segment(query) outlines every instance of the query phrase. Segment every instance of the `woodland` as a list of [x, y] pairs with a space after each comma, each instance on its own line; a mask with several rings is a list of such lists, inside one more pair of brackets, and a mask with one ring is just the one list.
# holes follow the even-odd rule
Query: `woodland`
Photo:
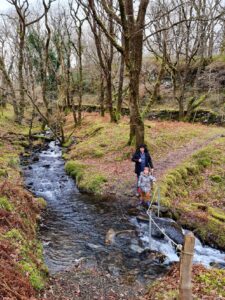
[[[178, 265], [174, 263], [166, 270], [155, 271], [154, 276], [144, 269], [146, 265], [141, 262], [139, 267], [128, 266], [123, 262], [134, 255], [136, 260], [143, 261], [141, 253], [125, 253], [123, 249], [108, 248], [104, 239], [113, 224], [120, 231], [130, 232], [133, 228], [128, 221], [140, 213], [136, 208], [137, 200], [135, 195], [136, 179], [131, 158], [136, 148], [145, 143], [150, 151], [154, 164], [154, 174], [157, 180], [153, 192], [160, 194], [163, 210], [162, 217], [175, 220], [180, 227], [193, 231], [203, 246], [209, 246], [220, 251], [225, 251], [225, 129], [225, 4], [223, 0], [40, 0], [1, 0], [0, 7], [0, 264], [0, 299], [171, 299], [178, 299], [179, 279]], [[63, 269], [53, 274], [47, 259], [48, 245], [43, 241], [45, 234], [40, 225], [48, 226], [47, 220], [55, 213], [51, 202], [41, 189], [35, 190], [36, 185], [45, 178], [50, 191], [55, 189], [56, 198], [61, 196], [57, 209], [66, 212], [72, 197], [76, 196], [74, 203], [82, 202], [82, 213], [96, 204], [99, 218], [92, 226], [93, 232], [88, 231], [86, 241], [99, 233], [99, 243], [86, 245], [96, 256], [96, 265], [79, 263], [88, 257], [75, 256], [76, 264], [69, 262], [71, 269]], [[225, 299], [224, 286], [225, 253], [224, 263], [208, 268], [202, 262], [193, 266], [193, 299]], [[145, 259], [151, 262], [148, 268], [153, 271], [155, 260], [160, 267], [162, 257], [154, 252]], [[96, 222], [104, 224], [110, 217], [115, 218], [115, 224], [106, 223], [106, 228], [100, 230]], [[64, 182], [72, 179], [74, 187], [63, 188]], [[98, 263], [102, 251], [108, 255], [106, 259]], [[51, 169], [55, 172], [55, 179], [50, 178]], [[70, 192], [70, 200], [63, 202], [67, 196], [66, 192]], [[72, 211], [80, 211], [79, 203]], [[47, 242], [51, 245], [55, 242], [54, 237]], [[61, 161], [63, 169], [56, 169]], [[97, 217], [92, 214], [89, 221]], [[34, 172], [35, 166], [42, 167]]]

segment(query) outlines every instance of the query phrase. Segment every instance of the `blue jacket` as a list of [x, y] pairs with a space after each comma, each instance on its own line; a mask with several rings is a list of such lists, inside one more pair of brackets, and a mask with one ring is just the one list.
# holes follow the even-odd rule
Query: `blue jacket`
[[[141, 167], [141, 163], [139, 161], [140, 157], [141, 159], [141, 154], [140, 150], [137, 150], [134, 154], [132, 158], [132, 161], [135, 162], [135, 173], [139, 176], [142, 171], [143, 171]], [[151, 157], [147, 149], [145, 149], [145, 153], [146, 157], [145, 162], [145, 167], [148, 167], [153, 169], [154, 168], [153, 165]]]

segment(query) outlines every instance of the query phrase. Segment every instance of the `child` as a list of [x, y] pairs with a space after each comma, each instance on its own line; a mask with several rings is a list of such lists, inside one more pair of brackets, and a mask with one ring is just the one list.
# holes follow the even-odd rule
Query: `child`
[[138, 186], [140, 189], [140, 204], [146, 205], [149, 206], [150, 202], [150, 194], [153, 182], [155, 181], [155, 177], [154, 177], [150, 174], [149, 169], [148, 167], [145, 167], [143, 172], [140, 175], [138, 182]]

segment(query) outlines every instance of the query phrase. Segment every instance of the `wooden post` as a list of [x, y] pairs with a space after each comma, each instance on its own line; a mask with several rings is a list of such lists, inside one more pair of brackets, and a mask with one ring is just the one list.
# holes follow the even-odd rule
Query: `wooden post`
[[182, 250], [180, 262], [180, 275], [179, 296], [179, 300], [192, 300], [192, 285], [191, 281], [192, 269], [192, 263], [194, 252], [195, 238], [193, 234], [194, 233], [188, 233], [185, 237], [183, 250]]

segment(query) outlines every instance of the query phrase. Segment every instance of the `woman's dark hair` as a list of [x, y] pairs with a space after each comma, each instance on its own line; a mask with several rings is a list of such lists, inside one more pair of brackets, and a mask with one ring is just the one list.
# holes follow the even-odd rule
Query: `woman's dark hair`
[[140, 144], [140, 146], [138, 147], [136, 151], [139, 152], [140, 150], [140, 148], [144, 148], [145, 150], [143, 151], [148, 152], [148, 150], [146, 144]]
[[142, 148], [146, 148], [146, 145], [144, 144], [140, 144], [139, 149]]

